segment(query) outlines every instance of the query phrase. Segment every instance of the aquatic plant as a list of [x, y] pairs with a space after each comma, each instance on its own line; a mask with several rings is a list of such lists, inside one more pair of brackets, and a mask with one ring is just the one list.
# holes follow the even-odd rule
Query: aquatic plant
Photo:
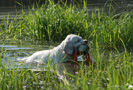
[[133, 22], [133, 18], [132, 17], [133, 13], [131, 12], [123, 12], [119, 14], [112, 14], [110, 8], [109, 10], [109, 14], [104, 13], [103, 9], [97, 9], [89, 11], [87, 8], [85, 1], [83, 7], [79, 6], [77, 6], [74, 4], [67, 5], [66, 3], [59, 4], [55, 4], [53, 1], [49, 1], [40, 7], [38, 5], [35, 9], [35, 5], [33, 5], [31, 9], [30, 7], [28, 13], [24, 13], [23, 9], [21, 14], [22, 16], [17, 19], [17, 15], [9, 24], [9, 17], [5, 18], [6, 24], [6, 25], [0, 27], [1, 29], [2, 34], [1, 35], [5, 34], [8, 37], [6, 38], [11, 37], [15, 39], [22, 39], [24, 36], [26, 40], [29, 39], [43, 41], [41, 42], [48, 41], [60, 41], [64, 39], [67, 35], [71, 33], [79, 35], [92, 41], [93, 41], [94, 44], [97, 37], [98, 39], [99, 45], [103, 48], [114, 48], [114, 47], [118, 48], [123, 46], [123, 43], [126, 48], [132, 48], [133, 39], [132, 35], [133, 31], [133, 25], [132, 27]]
[[[95, 46], [96, 47], [91, 54], [92, 57], [95, 58], [96, 62], [89, 66], [86, 66], [82, 63], [79, 64], [81, 69], [77, 70], [77, 74], [73, 74], [69, 73], [64, 69], [64, 79], [59, 79], [57, 65], [52, 65], [48, 63], [48, 64], [44, 71], [44, 69], [31, 69], [29, 64], [29, 68], [25, 69], [21, 68], [21, 66], [17, 65], [19, 68], [16, 67], [13, 62], [10, 61], [5, 63], [0, 63], [0, 82], [1, 86], [0, 89], [4, 90], [8, 90], [15, 89], [13, 90], [20, 89], [46, 89], [53, 89], [57, 90], [62, 89], [80, 89], [84, 90], [89, 89], [94, 90], [101, 89], [118, 90], [122, 90], [133, 89], [128, 86], [133, 84], [132, 77], [133, 74], [132, 69], [132, 53], [125, 52], [121, 53], [118, 50], [117, 52], [111, 51], [105, 51], [107, 50], [100, 52], [99, 49], [99, 45], [97, 42]], [[7, 51], [1, 49], [0, 56], [0, 61], [6, 61], [7, 58], [5, 58], [6, 54]], [[22, 63], [22, 65], [24, 64], [26, 63]], [[69, 83], [69, 84], [67, 83], [68, 81]]]
[[[52, 68], [48, 64], [48, 71], [32, 71], [28, 69], [21, 69], [13, 67], [12, 69], [9, 69], [4, 66], [6, 64], [0, 63], [0, 80], [1, 90], [6, 90], [10, 89], [14, 90], [19, 89], [55, 89], [53, 90], [65, 89], [72, 90], [70, 89], [89, 90], [87, 89], [94, 90], [104, 89], [113, 90], [125, 90], [129, 89], [130, 90], [129, 85], [133, 85], [132, 75], [133, 75], [132, 69], [133, 63], [132, 59], [133, 37], [133, 20], [132, 15], [133, 15], [132, 11], [130, 12], [124, 12], [117, 14], [112, 14], [110, 9], [108, 14], [104, 13], [103, 9], [95, 9], [90, 11], [88, 10], [85, 1], [83, 7], [72, 4], [68, 5], [65, 2], [60, 5], [55, 3], [50, 0], [40, 7], [38, 5], [36, 8], [34, 4], [32, 8], [29, 8], [29, 12], [25, 13], [22, 8], [21, 18], [20, 16], [18, 20], [18, 15], [9, 23], [9, 16], [2, 21], [7, 23], [0, 25], [0, 34], [1, 42], [7, 41], [6, 40], [11, 38], [11, 41], [16, 40], [27, 40], [40, 41], [43, 43], [46, 41], [60, 41], [65, 38], [67, 34], [73, 33], [82, 36], [82, 37], [91, 40], [89, 41], [90, 51], [91, 57], [95, 58], [96, 62], [92, 65], [88, 67], [80, 64], [81, 67], [76, 75], [65, 72], [65, 76], [69, 76], [72, 77], [67, 79], [71, 85], [66, 84], [66, 80], [62, 81], [63, 80], [58, 79], [57, 72], [58, 71], [55, 67], [55, 71], [51, 72], [50, 69]], [[6, 62], [6, 58], [4, 56], [6, 52], [1, 48], [0, 57], [0, 61], [5, 60]], [[127, 51], [127, 49], [130, 50], [131, 51]]]

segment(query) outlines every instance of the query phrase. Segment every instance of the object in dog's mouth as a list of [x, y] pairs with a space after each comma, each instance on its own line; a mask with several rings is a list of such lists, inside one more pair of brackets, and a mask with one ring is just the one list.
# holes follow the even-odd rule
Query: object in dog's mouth
[[77, 63], [78, 56], [83, 55], [86, 63], [88, 65], [92, 63], [92, 59], [91, 61], [90, 56], [88, 50], [89, 52], [89, 46], [85, 45], [81, 45], [77, 47], [76, 50], [74, 58], [74, 59]]

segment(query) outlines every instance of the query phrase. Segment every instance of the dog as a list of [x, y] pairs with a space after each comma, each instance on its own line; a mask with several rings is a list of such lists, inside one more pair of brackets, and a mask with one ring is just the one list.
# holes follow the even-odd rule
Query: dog
[[24, 61], [28, 63], [37, 63], [42, 64], [46, 63], [44, 64], [53, 63], [60, 63], [70, 61], [75, 59], [75, 55], [76, 49], [82, 45], [83, 47], [83, 45], [87, 46], [88, 41], [87, 40], [83, 40], [82, 37], [79, 36], [74, 34], [69, 34], [61, 43], [61, 44], [56, 47], [52, 48], [54, 49], [40, 51], [36, 52], [30, 56], [22, 59], [24, 60]]

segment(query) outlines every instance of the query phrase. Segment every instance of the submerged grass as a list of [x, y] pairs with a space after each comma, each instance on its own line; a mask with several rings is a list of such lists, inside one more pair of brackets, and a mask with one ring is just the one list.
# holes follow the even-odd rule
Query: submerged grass
[[[60, 80], [59, 81], [57, 74], [57, 70], [50, 72], [46, 72], [42, 71], [38, 72], [33, 72], [27, 69], [15, 69], [17, 68], [9, 69], [5, 68], [0, 62], [0, 84], [1, 85], [0, 89], [3, 90], [11, 89], [13, 90], [20, 89], [18, 90], [25, 89], [53, 89], [57, 90], [61, 89], [65, 89], [72, 90], [70, 89], [85, 90], [125, 90], [129, 89], [129, 90], [133, 89], [128, 86], [133, 84], [133, 77], [132, 79], [133, 74], [132, 70], [133, 70], [132, 52], [133, 34], [133, 17], [132, 19], [133, 13], [131, 12], [124, 12], [116, 15], [106, 14], [99, 9], [91, 11], [88, 11], [85, 2], [83, 7], [79, 7], [82, 9], [77, 9], [77, 6], [72, 4], [68, 6], [65, 2], [63, 5], [59, 5], [52, 2], [48, 2], [40, 8], [35, 8], [29, 9], [29, 13], [25, 13], [22, 10], [22, 16], [17, 20], [17, 14], [14, 20], [9, 23], [9, 17], [5, 18], [6, 24], [0, 26], [0, 35], [2, 39], [7, 39], [12, 38], [13, 40], [18, 39], [28, 39], [44, 41], [51, 41], [60, 40], [64, 39], [67, 35], [71, 33], [79, 35], [90, 40], [90, 47], [91, 56], [95, 58], [96, 62], [94, 65], [88, 67], [82, 68], [78, 71], [78, 74], [74, 75], [67, 73], [66, 72], [66, 76], [69, 75], [75, 80], [73, 81], [68, 79], [70, 86]], [[7, 52], [2, 50], [1, 49], [0, 56], [0, 60], [5, 59], [2, 55]], [[119, 47], [124, 47], [124, 52], [119, 51]], [[131, 52], [128, 52], [127, 49], [131, 50]], [[104, 50], [100, 51], [102, 47]], [[81, 67], [85, 67], [82, 65], [81, 63]], [[112, 47], [114, 50], [113, 52]]]

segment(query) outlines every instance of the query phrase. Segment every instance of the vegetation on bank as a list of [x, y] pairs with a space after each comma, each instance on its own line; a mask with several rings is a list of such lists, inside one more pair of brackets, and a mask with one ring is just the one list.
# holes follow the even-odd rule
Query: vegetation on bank
[[60, 41], [64, 39], [67, 35], [71, 33], [79, 35], [94, 42], [95, 43], [97, 37], [98, 42], [101, 46], [105, 48], [111, 47], [118, 47], [116, 48], [123, 46], [128, 48], [132, 48], [133, 44], [133, 20], [132, 15], [133, 17], [133, 12], [123, 12], [119, 14], [112, 14], [111, 12], [112, 8], [110, 6], [109, 10], [109, 14], [104, 13], [102, 9], [97, 9], [90, 11], [87, 8], [86, 4], [85, 2], [83, 7], [82, 7], [70, 4], [69, 6], [65, 3], [61, 4], [63, 5], [56, 4], [53, 2], [47, 2], [46, 4], [41, 6], [40, 8], [38, 5], [38, 8], [34, 8], [34, 4], [32, 8], [33, 9], [29, 9], [29, 13], [25, 13], [22, 9], [22, 16], [17, 19], [17, 15], [11, 23], [9, 23], [9, 17], [5, 18], [6, 24], [7, 25], [0, 26], [1, 37], [3, 35], [7, 35], [6, 37], [21, 39], [29, 39], [43, 41], [41, 42], [48, 41]]
[[[57, 70], [52, 72], [48, 71], [33, 72], [27, 69], [22, 69], [16, 68], [8, 69], [0, 62], [0, 82], [1, 86], [0, 89], [4, 90], [29, 89], [37, 89], [35, 90], [42, 89], [55, 89], [53, 90], [65, 89], [72, 90], [70, 89], [85, 90], [89, 90], [87, 89], [94, 90], [122, 90], [133, 89], [129, 86], [133, 85], [132, 75], [133, 75], [132, 69], [133, 70], [132, 52], [127, 52], [126, 48], [132, 49], [133, 47], [132, 42], [133, 44], [133, 20], [132, 15], [133, 17], [133, 12], [123, 12], [117, 15], [111, 14], [111, 10], [109, 14], [104, 13], [103, 11], [99, 9], [95, 10], [89, 11], [88, 10], [85, 2], [83, 7], [79, 7], [75, 5], [69, 5], [69, 6], [64, 3], [61, 6], [50, 1], [49, 4], [47, 3], [41, 7], [35, 8], [29, 9], [29, 13], [25, 13], [22, 9], [22, 16], [17, 19], [17, 14], [14, 20], [9, 23], [9, 17], [5, 18], [6, 24], [0, 26], [0, 32], [1, 40], [8, 39], [13, 39], [11, 40], [19, 39], [30, 40], [30, 39], [34, 40], [38, 40], [43, 42], [48, 41], [62, 41], [68, 34], [73, 33], [82, 36], [82, 37], [90, 40], [90, 47], [96, 47], [94, 48], [90, 48], [91, 57], [95, 58], [96, 62], [93, 66], [86, 67], [81, 64], [81, 68], [75, 76], [69, 73], [65, 73], [66, 76], [71, 76], [71, 78], [67, 78], [71, 85], [66, 84], [65, 79], [64, 82], [59, 80], [57, 74]], [[4, 56], [7, 51], [1, 49], [0, 56], [0, 61], [5, 60], [6, 62], [6, 58]], [[104, 48], [114, 48], [117, 52], [111, 50], [106, 53], [106, 50], [100, 51], [101, 47]], [[117, 48], [124, 47], [125, 51], [121, 53]], [[51, 68], [48, 64], [48, 70]]]

